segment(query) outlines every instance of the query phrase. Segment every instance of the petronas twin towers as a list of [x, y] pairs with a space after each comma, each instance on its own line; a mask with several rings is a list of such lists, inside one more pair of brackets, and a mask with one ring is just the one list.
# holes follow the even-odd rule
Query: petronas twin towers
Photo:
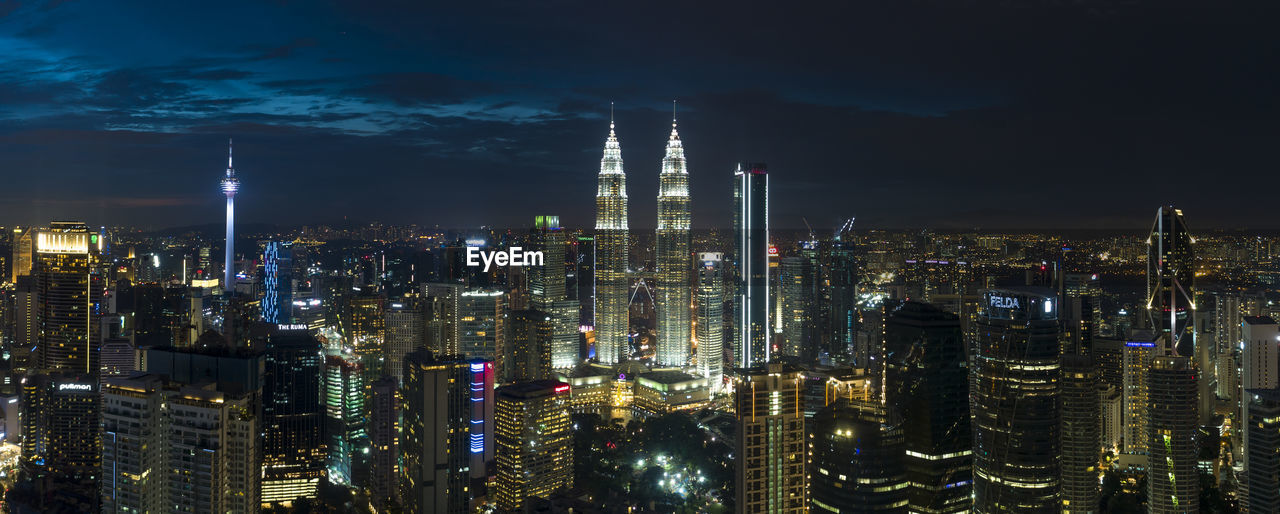
[[[657, 364], [665, 366], [683, 366], [689, 363], [691, 343], [691, 296], [690, 201], [686, 161], [674, 118], [662, 166], [659, 185], [656, 243], [656, 266]], [[598, 179], [596, 235], [595, 304], [596, 356], [600, 363], [613, 364], [625, 359], [630, 353], [628, 311], [629, 280], [627, 274], [629, 259], [627, 197], [620, 145], [611, 119]]]

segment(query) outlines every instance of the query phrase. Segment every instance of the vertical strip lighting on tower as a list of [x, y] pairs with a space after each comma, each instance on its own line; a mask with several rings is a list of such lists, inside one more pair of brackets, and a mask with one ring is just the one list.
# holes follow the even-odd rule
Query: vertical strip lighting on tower
[[770, 360], [769, 286], [768, 175], [765, 163], [739, 164], [735, 172], [735, 227], [737, 287], [736, 294], [734, 340], [735, 366], [744, 368], [762, 365]]
[[232, 160], [232, 142], [229, 138], [228, 147], [228, 166], [221, 182], [221, 189], [226, 197], [226, 231], [224, 283], [224, 291], [230, 295], [234, 289], [234, 263], [233, 259], [234, 253], [234, 196], [238, 192], [240, 184], [233, 167]]

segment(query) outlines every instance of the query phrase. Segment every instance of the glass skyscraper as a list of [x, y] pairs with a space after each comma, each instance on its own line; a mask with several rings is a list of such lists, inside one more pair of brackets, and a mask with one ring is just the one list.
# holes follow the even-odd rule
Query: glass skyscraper
[[737, 282], [737, 300], [734, 306], [734, 354], [736, 367], [749, 368], [768, 362], [771, 357], [769, 312], [771, 306], [769, 298], [769, 281], [768, 174], [764, 163], [739, 164], [735, 172], [734, 198], [735, 270]]
[[904, 445], [906, 470], [910, 485], [907, 491], [911, 511], [925, 513], [969, 512], [971, 504], [973, 453], [968, 399], [966, 395], [968, 380], [963, 334], [959, 317], [927, 303], [907, 301], [892, 309], [884, 323], [884, 396], [887, 407], [900, 416], [907, 433]]
[[973, 367], [972, 374], [974, 481], [974, 511], [978, 513], [1001, 512], [1059, 512], [1060, 461], [1061, 457], [1059, 394], [1059, 330], [1055, 292], [1037, 288], [989, 289], [984, 292], [976, 328], [976, 340], [971, 342]]
[[1170, 206], [1159, 207], [1148, 239], [1147, 280], [1147, 311], [1151, 327], [1159, 334], [1165, 335], [1162, 354], [1174, 353], [1191, 357], [1193, 350], [1193, 314], [1195, 309], [1194, 296], [1195, 260], [1193, 249], [1194, 238], [1190, 235], [1181, 211]]
[[697, 368], [702, 375], [708, 378], [712, 393], [718, 392], [723, 384], [724, 352], [724, 274], [723, 253], [706, 252], [699, 254], [696, 333], [697, 347]]

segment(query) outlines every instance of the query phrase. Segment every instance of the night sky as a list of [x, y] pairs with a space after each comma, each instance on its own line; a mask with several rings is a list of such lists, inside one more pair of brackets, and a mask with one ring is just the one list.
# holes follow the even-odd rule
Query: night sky
[[236, 210], [241, 223], [317, 224], [343, 218], [462, 227], [530, 225], [535, 214], [558, 214], [567, 226], [592, 225], [596, 176], [613, 100], [627, 174], [632, 228], [653, 227], [657, 180], [675, 98], [690, 168], [695, 227], [728, 226], [732, 170], [737, 161], [766, 161], [771, 171], [774, 226], [831, 228], [852, 215], [860, 227], [1009, 228], [1145, 228], [1162, 202], [1182, 207], [1192, 228], [1280, 228], [1275, 204], [1280, 140], [1280, 39], [1274, 2], [1023, 2], [924, 1], [723, 3], [701, 2], [201, 2], [37, 2], [0, 0], [0, 223], [39, 223], [75, 217], [94, 224], [160, 227], [222, 223], [222, 200], [216, 185], [225, 167], [226, 139], [234, 136], [237, 168], [243, 187]]

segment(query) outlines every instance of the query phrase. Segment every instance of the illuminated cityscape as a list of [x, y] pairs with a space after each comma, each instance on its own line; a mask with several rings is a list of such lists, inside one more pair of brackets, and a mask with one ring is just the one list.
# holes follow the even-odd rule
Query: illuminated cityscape
[[[151, 7], [80, 2], [0, 2], [0, 166], [8, 180], [0, 191], [0, 513], [726, 514], [731, 513], [1280, 513], [1280, 220], [1271, 205], [1280, 117], [1277, 6], [1173, 2], [928, 3], [724, 4], [245, 3]], [[622, 135], [634, 173], [623, 170]]]

